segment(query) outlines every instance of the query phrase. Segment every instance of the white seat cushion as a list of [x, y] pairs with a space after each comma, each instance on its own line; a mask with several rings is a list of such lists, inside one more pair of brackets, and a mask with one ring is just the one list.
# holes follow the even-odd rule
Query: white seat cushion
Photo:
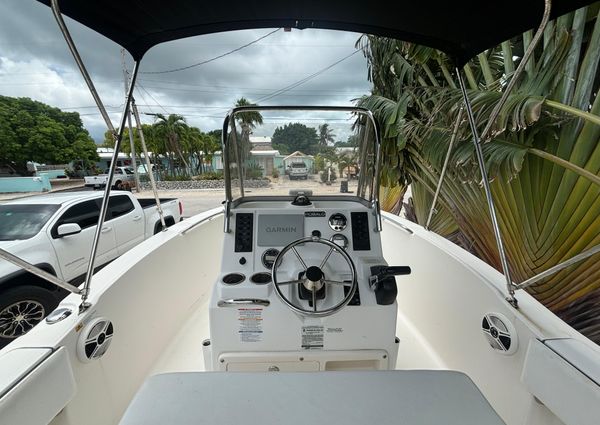
[[342, 424], [347, 425], [429, 425], [433, 424], [456, 425], [499, 425], [504, 423], [471, 380], [462, 373], [450, 371], [426, 371], [311, 372], [303, 373], [235, 373], [217, 372], [177, 373], [158, 375], [149, 378], [135, 397], [121, 421], [121, 425], [162, 425], [166, 424], [189, 425], [237, 425], [247, 423], [266, 425]]

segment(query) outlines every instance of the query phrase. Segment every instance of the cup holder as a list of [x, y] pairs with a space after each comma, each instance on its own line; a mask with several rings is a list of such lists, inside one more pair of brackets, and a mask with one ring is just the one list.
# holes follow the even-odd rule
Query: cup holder
[[260, 272], [253, 275], [252, 275], [250, 279], [252, 283], [260, 285], [271, 283], [272, 279], [271, 273], [265, 272]]
[[222, 281], [224, 284], [231, 285], [235, 285], [239, 284], [245, 280], [245, 276], [243, 274], [239, 273], [230, 273], [224, 276], [223, 275]]

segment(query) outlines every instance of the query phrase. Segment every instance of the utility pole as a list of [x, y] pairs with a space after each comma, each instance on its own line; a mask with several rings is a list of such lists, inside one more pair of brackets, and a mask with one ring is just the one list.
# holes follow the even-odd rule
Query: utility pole
[[[131, 108], [128, 109], [127, 117], [129, 133], [130, 145], [130, 150], [135, 181], [135, 189], [138, 194], [140, 191], [140, 181], [137, 168], [136, 155], [133, 132], [132, 127], [131, 112]], [[127, 96], [128, 91], [129, 81], [127, 74], [125, 59], [125, 50], [123, 47], [121, 50], [121, 55], [123, 71], [124, 81], [125, 95]]]

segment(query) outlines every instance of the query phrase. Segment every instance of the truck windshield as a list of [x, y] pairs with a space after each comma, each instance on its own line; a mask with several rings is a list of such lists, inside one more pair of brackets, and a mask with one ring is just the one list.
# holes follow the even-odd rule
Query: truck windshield
[[11, 204], [0, 205], [0, 241], [17, 240], [21, 240], [28, 239], [36, 235], [44, 225], [58, 209], [61, 205], [43, 205], [39, 204], [29, 205]]

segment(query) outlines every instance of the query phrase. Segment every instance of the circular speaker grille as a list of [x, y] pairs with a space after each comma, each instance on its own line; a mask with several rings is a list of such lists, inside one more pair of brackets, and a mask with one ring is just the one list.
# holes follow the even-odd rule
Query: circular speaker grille
[[511, 322], [503, 315], [499, 313], [488, 313], [483, 317], [481, 326], [485, 337], [492, 348], [504, 354], [513, 354], [517, 348], [517, 334], [515, 329]]
[[108, 349], [111, 343], [114, 332], [114, 328], [112, 322], [105, 318], [95, 318], [84, 326], [79, 337], [77, 349], [78, 358], [83, 362], [87, 362], [102, 357]]

